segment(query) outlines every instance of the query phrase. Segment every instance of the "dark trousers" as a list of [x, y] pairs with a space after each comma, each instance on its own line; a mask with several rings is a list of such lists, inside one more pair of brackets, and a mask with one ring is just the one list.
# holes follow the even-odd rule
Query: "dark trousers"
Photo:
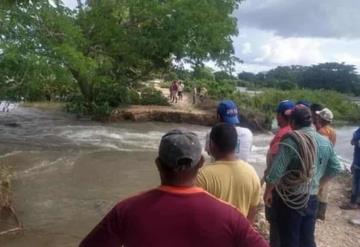
[[352, 182], [352, 190], [351, 199], [351, 203], [356, 204], [356, 203], [360, 203], [360, 169], [354, 169], [353, 173]]
[[[277, 211], [278, 205], [278, 200], [276, 199], [272, 201], [274, 202], [273, 203], [272, 207], [265, 207], [265, 214], [266, 218], [270, 225], [269, 233], [270, 241], [270, 246], [273, 247], [280, 247], [280, 239], [278, 227]], [[273, 192], [273, 198], [276, 198], [277, 194], [276, 196], [276, 192]]]
[[307, 207], [299, 210], [295, 210], [290, 208], [279, 198], [277, 198], [277, 209], [276, 207], [277, 215], [277, 221], [281, 247], [316, 247], [314, 233], [315, 232], [316, 214], [318, 203], [316, 195], [310, 197]]

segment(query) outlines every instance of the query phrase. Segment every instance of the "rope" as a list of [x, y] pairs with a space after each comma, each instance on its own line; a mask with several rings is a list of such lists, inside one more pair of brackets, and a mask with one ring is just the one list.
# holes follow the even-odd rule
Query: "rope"
[[290, 208], [297, 210], [302, 209], [307, 206], [310, 197], [310, 193], [312, 178], [314, 173], [315, 161], [317, 156], [316, 149], [316, 143], [312, 136], [306, 133], [298, 131], [294, 131], [287, 135], [294, 140], [297, 144], [298, 150], [290, 145], [283, 142], [279, 144], [290, 148], [298, 157], [301, 164], [299, 168], [286, 171], [284, 175], [281, 179], [279, 183], [275, 187], [276, 191], [285, 204]]

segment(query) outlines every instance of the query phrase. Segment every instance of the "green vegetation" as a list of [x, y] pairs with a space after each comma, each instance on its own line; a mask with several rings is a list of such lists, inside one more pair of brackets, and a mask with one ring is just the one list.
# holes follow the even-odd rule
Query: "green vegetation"
[[331, 109], [335, 116], [335, 120], [341, 120], [355, 123], [360, 121], [360, 107], [356, 104], [347, 99], [345, 95], [334, 91], [324, 90], [296, 89], [290, 90], [263, 89], [265, 90], [255, 96], [250, 96], [245, 93], [239, 93], [235, 95], [235, 99], [239, 104], [241, 106], [250, 109], [257, 109], [257, 110], [267, 114], [272, 114], [277, 105], [281, 100], [288, 99], [295, 101], [305, 99], [311, 102], [315, 102], [325, 106]]
[[[189, 72], [185, 73], [183, 70], [172, 72], [176, 74], [187, 83], [187, 88], [198, 87], [206, 87], [208, 91], [208, 95], [212, 100], [231, 99], [236, 101], [242, 112], [248, 119], [253, 119], [260, 118], [263, 126], [269, 128], [274, 115], [274, 110], [279, 102], [285, 99], [289, 99], [294, 101], [305, 100], [323, 105], [329, 108], [333, 111], [336, 120], [345, 121], [354, 123], [360, 121], [360, 107], [356, 104], [348, 99], [345, 95], [334, 90], [314, 89], [300, 89], [295, 83], [282, 81], [281, 83], [276, 82], [263, 85], [259, 83], [256, 88], [252, 83], [256, 80], [253, 78], [254, 74], [248, 73], [242, 73], [242, 79], [238, 79], [225, 71], [214, 72], [209, 68], [203, 68], [198, 72]], [[258, 91], [255, 93], [240, 92], [236, 90], [236, 86], [244, 86]], [[331, 72], [332, 78], [345, 77], [344, 71]], [[263, 74], [264, 79], [268, 77], [266, 72], [265, 78]], [[267, 72], [273, 75], [273, 71]], [[324, 77], [329, 77], [326, 73]]]
[[64, 6], [61, 0], [51, 2], [47, 0], [25, 1], [5, 1], [0, 7], [0, 98], [13, 100], [38, 101], [44, 100], [70, 102], [67, 107], [68, 110], [94, 115], [108, 114], [112, 108], [124, 104], [151, 104], [155, 103], [164, 104], [165, 100], [151, 89], [144, 89], [144, 85], [139, 82], [169, 71], [174, 61], [184, 61], [192, 65], [195, 69], [202, 66], [205, 61], [214, 61], [221, 67], [231, 67], [237, 59], [233, 57], [234, 50], [232, 45], [231, 36], [237, 34], [236, 19], [231, 15], [241, 0], [222, 0], [218, 1], [198, 0], [172, 0], [168, 1], [156, 0], [100, 0], [88, 0], [85, 5], [78, 1], [79, 5], [76, 10], [71, 10]]
[[284, 90], [296, 89], [297, 88], [320, 89], [334, 90], [343, 93], [355, 95], [360, 95], [360, 75], [357, 73], [354, 65], [349, 65], [342, 63], [325, 63], [311, 66], [281, 66], [266, 72], [256, 74], [245, 72], [239, 73], [237, 78], [241, 80], [241, 85], [251, 88], [256, 88], [267, 87], [276, 88]]

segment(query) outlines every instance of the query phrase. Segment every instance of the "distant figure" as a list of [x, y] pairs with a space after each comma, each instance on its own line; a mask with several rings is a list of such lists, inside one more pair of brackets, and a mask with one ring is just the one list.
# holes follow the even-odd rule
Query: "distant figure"
[[290, 116], [290, 120], [292, 132], [281, 141], [278, 152], [273, 159], [270, 171], [266, 177], [266, 190], [264, 196], [264, 201], [267, 207], [274, 207], [277, 213], [276, 218], [280, 240], [280, 247], [316, 247], [315, 239], [314, 235], [315, 229], [317, 205], [318, 205], [317, 195], [319, 190], [324, 184], [328, 182], [343, 169], [337, 157], [329, 140], [319, 134], [311, 127], [312, 123], [312, 118], [310, 109], [303, 106], [296, 106]]
[[210, 135], [210, 149], [215, 161], [214, 163], [204, 166], [200, 171], [197, 178], [197, 184], [213, 195], [235, 206], [243, 215], [247, 217], [250, 222], [254, 223], [258, 207], [261, 197], [261, 191], [260, 180], [254, 168], [246, 162], [237, 159], [235, 152], [238, 140], [236, 129], [233, 125], [226, 123], [219, 123], [212, 128]]
[[[238, 139], [236, 148], [235, 152], [236, 158], [245, 161], [247, 161], [250, 155], [253, 139], [253, 135], [251, 131], [247, 128], [237, 126], [240, 122], [238, 114], [238, 109], [234, 101], [228, 100], [224, 100], [219, 103], [217, 110], [217, 117], [219, 122], [223, 122], [231, 124], [236, 126], [237, 135], [237, 139]], [[207, 133], [206, 140], [205, 149], [210, 156], [212, 156], [210, 146], [210, 133]]]
[[169, 89], [170, 91], [170, 95], [171, 103], [177, 103], [178, 86], [178, 84], [176, 80], [174, 81], [173, 81]]
[[180, 102], [183, 98], [183, 95], [184, 85], [181, 80], [180, 82], [179, 80], [178, 85], [178, 95]]
[[197, 102], [197, 90], [196, 86], [194, 86], [192, 92], [193, 100], [193, 104], [196, 104]]
[[[346, 203], [339, 207], [342, 209], [347, 210], [349, 210], [360, 209], [360, 128], [358, 128], [353, 134], [353, 136], [350, 144], [354, 146], [354, 150], [353, 161], [351, 166], [352, 180], [352, 191], [350, 201], [349, 203]], [[358, 224], [360, 225], [360, 218]]]
[[[278, 132], [275, 135], [270, 144], [269, 149], [267, 153], [267, 166], [261, 181], [262, 185], [268, 173], [271, 168], [272, 161], [278, 152], [280, 143], [284, 137], [292, 131], [290, 123], [290, 116], [296, 104], [289, 100], [285, 100], [280, 102], [276, 109], [276, 113], [277, 113], [276, 117], [279, 128]], [[270, 247], [280, 247], [280, 240], [278, 227], [277, 220], [277, 213], [275, 207], [265, 207], [265, 215], [267, 220], [270, 224]]]
[[[333, 145], [334, 146], [335, 146], [336, 140], [336, 133], [335, 131], [330, 125], [333, 119], [333, 113], [328, 108], [324, 108], [324, 109], [320, 111], [316, 111], [317, 118], [316, 119], [315, 126], [318, 133], [328, 138]], [[320, 189], [318, 194], [319, 206], [318, 204], [317, 218], [323, 220], [325, 220], [326, 211], [328, 202], [328, 198], [330, 189], [330, 183], [325, 183]]]
[[199, 91], [199, 96], [200, 102], [203, 102], [205, 100], [205, 96], [206, 97], [208, 92], [206, 88], [205, 87], [201, 87]]
[[121, 246], [142, 247], [148, 246], [165, 247], [203, 247], [268, 247], [267, 243], [251, 226], [247, 219], [234, 207], [216, 198], [195, 185], [195, 181], [199, 168], [203, 165], [204, 159], [201, 154], [202, 148], [197, 136], [192, 133], [173, 130], [163, 136], [160, 143], [158, 156], [156, 160], [157, 168], [160, 174], [161, 183], [159, 187], [126, 199], [118, 203], [89, 234], [80, 244], [80, 247], [117, 247]]

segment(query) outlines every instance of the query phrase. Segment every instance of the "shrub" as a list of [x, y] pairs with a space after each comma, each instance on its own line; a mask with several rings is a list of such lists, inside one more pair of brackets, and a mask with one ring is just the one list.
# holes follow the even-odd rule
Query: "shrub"
[[169, 105], [167, 98], [164, 97], [160, 91], [156, 90], [153, 88], [148, 87], [146, 88], [145, 88], [140, 91], [141, 95], [140, 104], [145, 105], [161, 105], [165, 106]]

